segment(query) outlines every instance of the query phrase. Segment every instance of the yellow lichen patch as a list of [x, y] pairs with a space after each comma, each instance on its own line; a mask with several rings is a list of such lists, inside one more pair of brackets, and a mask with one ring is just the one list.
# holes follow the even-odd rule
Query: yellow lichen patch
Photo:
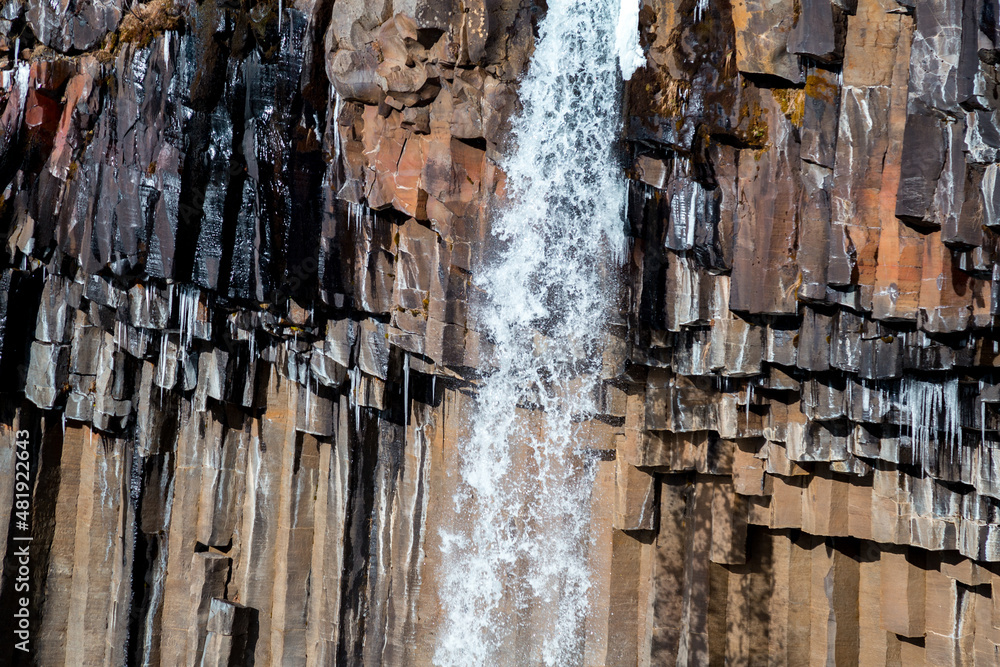
[[685, 111], [687, 100], [690, 94], [690, 83], [686, 81], [666, 78], [659, 93], [659, 111], [665, 116], [682, 115]]
[[814, 75], [810, 75], [806, 77], [805, 94], [810, 97], [828, 103], [835, 103], [838, 93], [838, 87], [826, 79], [822, 77]]
[[[765, 110], [756, 96], [747, 95], [742, 98], [738, 129], [739, 137], [751, 148], [763, 148], [767, 143], [769, 130], [765, 115]], [[744, 88], [748, 85], [744, 80]]]
[[[747, 135], [747, 140], [750, 145], [754, 147], [762, 147], [767, 144], [768, 134], [767, 124], [762, 119], [758, 118], [750, 123]], [[760, 155], [758, 152], [757, 156], [758, 160]]]
[[140, 47], [147, 47], [157, 35], [165, 31], [178, 29], [182, 21], [180, 14], [174, 6], [172, 0], [154, 0], [146, 4], [134, 6], [125, 13], [118, 29], [108, 46], [111, 51], [115, 50], [123, 44], [132, 43]]
[[804, 89], [790, 88], [784, 89], [773, 89], [773, 95], [775, 100], [778, 104], [783, 114], [797, 127], [801, 127], [804, 114], [805, 100], [805, 93]]

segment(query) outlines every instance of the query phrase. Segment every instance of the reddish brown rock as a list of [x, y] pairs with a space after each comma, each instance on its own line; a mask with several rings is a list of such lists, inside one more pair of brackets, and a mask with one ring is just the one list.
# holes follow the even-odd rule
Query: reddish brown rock
[[[490, 345], [479, 329], [477, 301], [490, 218], [508, 190], [499, 162], [513, 147], [508, 131], [536, 26], [527, 5], [353, 1], [254, 8], [177, 5], [172, 21], [159, 23], [159, 3], [135, 7], [120, 27], [112, 4], [56, 15], [29, 2], [21, 52], [0, 36], [0, 211], [8, 256], [0, 280], [0, 359], [10, 431], [24, 427], [39, 437], [35, 494], [40, 664], [243, 664], [430, 664], [441, 622], [442, 531], [462, 520], [451, 501], [480, 360]], [[625, 87], [630, 241], [621, 310], [603, 359], [598, 418], [579, 425], [598, 459], [591, 511], [593, 612], [586, 622], [583, 664], [994, 664], [997, 651], [992, 572], [1000, 558], [996, 513], [998, 485], [995, 306], [996, 202], [995, 21], [975, 3], [899, 4], [891, 0], [707, 3], [650, 0], [639, 15], [647, 64]], [[0, 5], [0, 25], [25, 25], [22, 6]], [[513, 614], [527, 635], [549, 619]], [[13, 501], [14, 481], [0, 482], [0, 501]], [[537, 429], [537, 414], [524, 406], [517, 417]]]

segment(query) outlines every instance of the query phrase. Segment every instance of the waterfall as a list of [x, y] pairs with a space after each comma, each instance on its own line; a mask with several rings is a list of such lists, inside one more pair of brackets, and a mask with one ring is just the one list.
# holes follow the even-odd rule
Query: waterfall
[[444, 617], [434, 661], [443, 666], [546, 664], [569, 665], [582, 663], [589, 585], [590, 508], [594, 469], [584, 452], [588, 445], [580, 422], [593, 415], [607, 322], [618, 293], [613, 276], [624, 252], [625, 180], [615, 152], [620, 133], [620, 84], [615, 30], [619, 11], [618, 0], [552, 0], [542, 21], [532, 62], [520, 88], [523, 110], [514, 120], [514, 148], [501, 164], [508, 178], [507, 202], [492, 220], [493, 242], [485, 270], [476, 278], [485, 298], [477, 313], [494, 352], [483, 373], [467, 435], [459, 444], [461, 480], [454, 500], [460, 524], [442, 534], [443, 571], [440, 595]]
[[[639, 22], [640, 0], [621, 0], [616, 33], [616, 47], [618, 54], [618, 59], [623, 79], [629, 80], [636, 70], [645, 65], [645, 58], [639, 43]], [[699, 10], [703, 4], [707, 0], [699, 0], [698, 6]]]

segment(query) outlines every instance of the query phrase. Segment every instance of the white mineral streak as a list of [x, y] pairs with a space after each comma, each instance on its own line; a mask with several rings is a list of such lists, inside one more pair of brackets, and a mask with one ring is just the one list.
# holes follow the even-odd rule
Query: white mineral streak
[[[12, 84], [16, 87], [17, 95], [18, 123], [23, 113], [27, 95], [29, 90], [30, 76], [30, 63], [25, 61], [15, 62], [14, 70], [8, 71], [4, 71], [2, 82], [5, 89], [10, 90]], [[11, 71], [13, 71], [13, 81], [11, 81]]]
[[339, 119], [342, 109], [342, 99], [339, 93], [331, 86], [331, 89], [334, 95], [334, 107], [332, 115], [333, 129], [333, 163], [335, 168], [339, 168], [341, 152], [341, 137], [339, 123]]
[[191, 348], [194, 336], [200, 292], [197, 287], [189, 286], [179, 286], [180, 295], [180, 300], [178, 312], [179, 330], [179, 336], [185, 352]]
[[926, 381], [908, 377], [902, 381], [900, 407], [907, 417], [909, 431], [915, 453], [925, 467], [931, 459], [931, 453], [937, 447], [948, 446], [953, 453], [960, 451], [962, 440], [960, 413], [959, 384], [957, 377], [944, 381]]
[[[478, 317], [495, 348], [479, 389], [467, 439], [460, 443], [461, 481], [454, 499], [461, 524], [442, 532], [444, 570], [440, 596], [445, 615], [434, 660], [443, 666], [546, 664], [581, 665], [590, 577], [588, 565], [590, 507], [594, 469], [583, 452], [588, 446], [579, 421], [596, 413], [594, 403], [607, 324], [617, 289], [612, 277], [624, 251], [623, 215], [626, 191], [615, 147], [620, 130], [618, 59], [613, 28], [618, 8], [615, 0], [553, 0], [539, 29], [539, 38], [530, 69], [520, 88], [524, 108], [513, 124], [517, 148], [501, 164], [509, 182], [508, 206], [495, 217], [491, 266], [476, 279], [485, 296]], [[535, 406], [531, 420], [521, 406]]]
[[621, 0], [616, 31], [616, 47], [623, 80], [629, 80], [636, 70], [645, 65], [646, 61], [639, 43], [639, 20], [640, 0]]
[[694, 14], [694, 18], [696, 23], [701, 22], [708, 8], [709, 3], [708, 0], [697, 0]]

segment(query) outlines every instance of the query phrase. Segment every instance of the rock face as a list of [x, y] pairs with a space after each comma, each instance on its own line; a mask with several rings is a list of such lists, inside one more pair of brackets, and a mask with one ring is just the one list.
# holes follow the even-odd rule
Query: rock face
[[[0, 462], [13, 470], [19, 430], [27, 432], [31, 466], [31, 652], [0, 655], [0, 660], [43, 665], [431, 665], [441, 616], [441, 530], [455, 523], [455, 471], [488, 341], [480, 335], [474, 274], [483, 266], [491, 217], [507, 191], [500, 168], [542, 4], [370, 0], [233, 3], [7, 2], [0, 1], [0, 397]], [[580, 426], [599, 458], [592, 498], [592, 609], [580, 662], [585, 665], [698, 664], [994, 665], [1000, 658], [995, 589], [1000, 583], [1000, 342], [995, 331], [1000, 193], [999, 8], [993, 0], [733, 0], [645, 0], [639, 22], [647, 63], [625, 87], [629, 253], [623, 270], [622, 315], [606, 348], [599, 417]], [[13, 633], [17, 522], [0, 521], [0, 627]], [[0, 506], [15, 508], [15, 478], [0, 479]]]
[[102, 0], [82, 0], [78, 2], [71, 0], [54, 3], [47, 0], [35, 0], [28, 3], [27, 20], [34, 34], [45, 45], [64, 53], [88, 49], [96, 45], [110, 32], [116, 29], [123, 13], [122, 2]]
[[996, 168], [995, 27], [978, 22], [991, 3], [939, 2], [907, 8], [893, 1], [861, 0], [851, 5], [826, 1], [796, 3], [717, 2], [699, 10], [692, 3], [648, 2], [644, 10], [645, 39], [655, 64], [628, 86], [629, 136], [634, 162], [630, 220], [635, 234], [630, 329], [637, 337], [629, 373], [625, 460], [660, 481], [658, 534], [648, 549], [654, 572], [638, 586], [652, 603], [651, 638], [640, 653], [671, 664], [776, 662], [782, 664], [993, 664], [998, 638], [990, 617], [997, 561], [994, 372], [996, 310], [992, 172]]

